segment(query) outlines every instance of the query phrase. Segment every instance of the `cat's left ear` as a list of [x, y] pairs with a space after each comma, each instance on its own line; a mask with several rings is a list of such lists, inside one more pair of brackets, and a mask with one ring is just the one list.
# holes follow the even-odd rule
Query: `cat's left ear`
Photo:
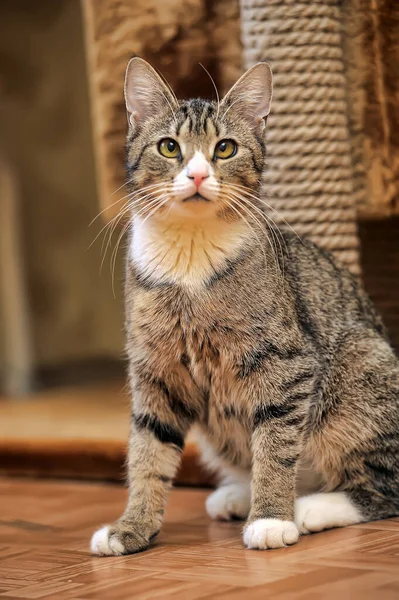
[[270, 111], [273, 85], [271, 68], [266, 62], [262, 62], [255, 65], [243, 74], [236, 83], [225, 96], [221, 103], [221, 108], [226, 113], [238, 114], [240, 117], [248, 120], [255, 124], [259, 124], [264, 119], [266, 119]]
[[173, 112], [177, 107], [176, 100], [169, 88], [154, 69], [144, 60], [138, 57], [134, 57], [129, 62], [126, 70], [124, 90], [126, 106], [130, 123], [133, 127], [143, 121], [147, 118], [167, 108]]

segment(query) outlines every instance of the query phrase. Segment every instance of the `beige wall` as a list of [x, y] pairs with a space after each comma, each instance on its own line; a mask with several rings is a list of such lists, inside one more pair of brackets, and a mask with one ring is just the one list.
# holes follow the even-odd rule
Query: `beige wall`
[[[122, 317], [120, 292], [114, 300], [111, 285], [109, 263], [105, 263], [102, 276], [99, 275], [101, 241], [89, 250], [89, 246], [99, 229], [100, 219], [95, 227], [87, 227], [99, 210], [95, 184], [80, 4], [78, 0], [13, 0], [0, 3], [0, 145], [17, 169], [20, 190], [24, 253], [26, 263], [35, 360], [41, 367], [73, 360], [101, 356], [119, 357], [123, 346]], [[116, 276], [116, 289], [120, 288], [120, 261]]]

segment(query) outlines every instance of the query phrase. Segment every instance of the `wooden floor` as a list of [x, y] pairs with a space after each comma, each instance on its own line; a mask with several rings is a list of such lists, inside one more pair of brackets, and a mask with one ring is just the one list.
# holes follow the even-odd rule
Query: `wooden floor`
[[119, 516], [124, 504], [126, 492], [121, 486], [62, 482], [3, 479], [0, 484], [0, 599], [47, 599], [140, 600], [156, 598], [181, 600], [249, 598], [253, 599], [360, 600], [397, 600], [399, 596], [399, 519], [395, 519], [326, 532], [302, 538], [295, 547], [265, 552], [243, 550], [240, 537], [241, 523], [217, 523], [209, 521], [204, 510], [206, 491], [180, 488], [172, 493], [163, 530], [156, 545], [149, 551], [132, 556], [109, 558], [92, 557], [88, 551], [89, 540], [94, 528]]

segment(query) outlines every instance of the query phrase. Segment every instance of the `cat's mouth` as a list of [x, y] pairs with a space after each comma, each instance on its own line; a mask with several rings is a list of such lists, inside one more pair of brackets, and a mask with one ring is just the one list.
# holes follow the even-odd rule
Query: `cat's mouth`
[[188, 197], [183, 200], [184, 203], [189, 202], [198, 202], [202, 201], [206, 202], [210, 202], [210, 200], [199, 193], [197, 193], [193, 195]]

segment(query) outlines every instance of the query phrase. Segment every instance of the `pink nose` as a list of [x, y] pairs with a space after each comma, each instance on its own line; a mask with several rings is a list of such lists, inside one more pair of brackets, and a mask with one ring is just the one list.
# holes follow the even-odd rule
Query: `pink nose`
[[195, 174], [189, 174], [188, 177], [193, 180], [196, 187], [199, 188], [203, 180], [207, 178], [209, 174], [205, 173], [204, 174], [196, 172]]
[[187, 177], [193, 181], [197, 189], [199, 188], [204, 179], [206, 179], [209, 175], [209, 166], [207, 162], [203, 156], [198, 152], [190, 161], [187, 167]]

